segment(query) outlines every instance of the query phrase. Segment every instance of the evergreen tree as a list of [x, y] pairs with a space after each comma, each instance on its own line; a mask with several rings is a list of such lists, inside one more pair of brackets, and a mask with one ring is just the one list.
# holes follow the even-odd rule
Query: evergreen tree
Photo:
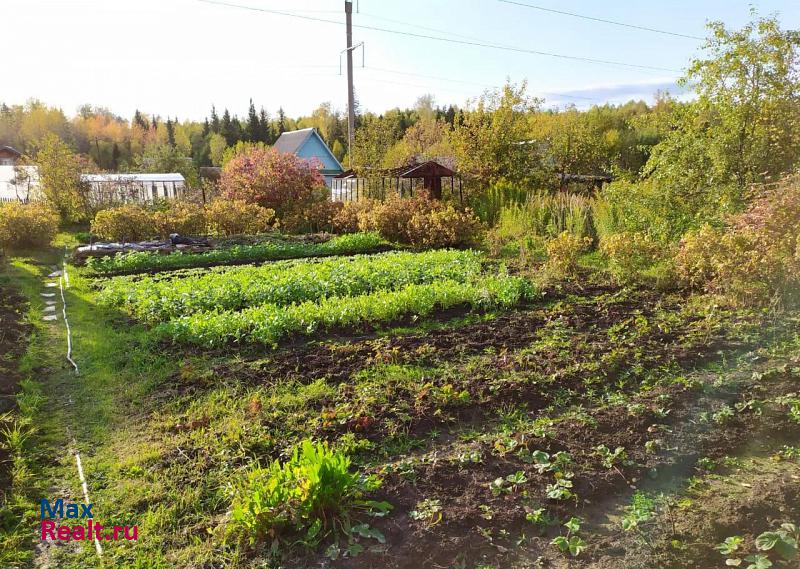
[[450, 125], [453, 126], [455, 122], [456, 112], [455, 108], [451, 105], [449, 105], [444, 117], [446, 122]]
[[134, 125], [139, 126], [141, 129], [146, 131], [149, 130], [149, 125], [146, 118], [142, 115], [138, 109], [135, 112], [133, 121]]
[[117, 171], [118, 170], [120, 155], [120, 150], [117, 143], [114, 141], [112, 152], [112, 166], [113, 170]]
[[171, 146], [175, 146], [175, 138], [174, 125], [168, 117], [166, 124], [167, 136], [168, 144]]
[[202, 136], [205, 138], [210, 132], [210, 126], [208, 118], [204, 119], [204, 123], [202, 132]]
[[286, 119], [284, 111], [280, 106], [278, 113], [278, 136], [286, 131]]
[[212, 104], [211, 115], [211, 119], [210, 128], [211, 132], [216, 133], [220, 133], [221, 126], [219, 117], [218, 116], [215, 108]]
[[228, 146], [233, 146], [237, 141], [237, 134], [230, 114], [226, 107], [223, 114], [220, 126], [220, 133], [225, 139]]
[[266, 144], [273, 144], [276, 138], [274, 135], [269, 114], [262, 106], [260, 113], [260, 117], [259, 121], [260, 123], [261, 137], [260, 141]]
[[153, 115], [152, 118], [151, 125], [152, 123], [152, 128], [155, 130], [157, 130], [158, 126], [157, 119], [156, 115]]
[[256, 111], [252, 98], [251, 97], [249, 106], [246, 133], [246, 137], [248, 141], [253, 142], [262, 141], [262, 126], [259, 119], [259, 116]]

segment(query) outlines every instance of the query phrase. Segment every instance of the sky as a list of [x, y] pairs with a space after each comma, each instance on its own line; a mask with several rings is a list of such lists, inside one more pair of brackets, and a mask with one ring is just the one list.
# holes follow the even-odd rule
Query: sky
[[[202, 120], [213, 106], [243, 116], [251, 99], [274, 116], [280, 106], [292, 118], [307, 114], [324, 102], [344, 111], [347, 99], [344, 56], [340, 75], [340, 53], [346, 46], [343, 0], [1, 0], [0, 7], [5, 52], [0, 64], [0, 101], [18, 105], [33, 97], [72, 115], [81, 104], [99, 105], [129, 119], [136, 109], [163, 117]], [[362, 109], [379, 113], [394, 107], [410, 108], [421, 94], [432, 94], [439, 105], [464, 105], [488, 89], [525, 80], [530, 94], [544, 99], [544, 107], [622, 103], [634, 98], [650, 101], [658, 90], [682, 94], [675, 81], [692, 58], [701, 55], [706, 22], [718, 19], [735, 28], [749, 21], [751, 6], [761, 15], [777, 14], [784, 28], [800, 30], [800, 3], [796, 0], [593, 0], [354, 0], [354, 43], [364, 42], [364, 50], [354, 51], [356, 96]], [[547, 11], [554, 10], [659, 30], [655, 32]]]

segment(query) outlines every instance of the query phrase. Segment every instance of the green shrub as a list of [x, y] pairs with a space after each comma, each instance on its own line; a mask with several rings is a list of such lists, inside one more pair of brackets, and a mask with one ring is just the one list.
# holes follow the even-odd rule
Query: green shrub
[[572, 234], [567, 231], [564, 231], [556, 237], [547, 242], [546, 247], [548, 258], [546, 264], [547, 271], [552, 275], [558, 277], [566, 277], [573, 276], [577, 271], [578, 263], [578, 259], [582, 253], [586, 251], [593, 241], [590, 237], [582, 237]]
[[210, 203], [205, 210], [209, 229], [213, 234], [226, 236], [237, 235], [258, 234], [272, 229], [275, 222], [275, 212], [271, 209], [241, 200], [218, 199]]
[[91, 232], [102, 239], [121, 242], [138, 241], [155, 237], [159, 234], [155, 222], [153, 213], [139, 205], [128, 204], [118, 207], [99, 211], [91, 223]]
[[365, 495], [381, 486], [379, 480], [350, 471], [351, 461], [344, 453], [331, 450], [327, 443], [314, 443], [305, 439], [286, 462], [274, 461], [267, 467], [251, 469], [245, 482], [236, 491], [232, 509], [230, 532], [253, 544], [268, 538], [296, 535], [304, 536], [307, 542], [317, 543], [343, 519], [348, 517], [353, 510], [370, 508], [372, 503], [365, 500]]
[[7, 249], [26, 247], [39, 247], [48, 245], [56, 235], [59, 225], [59, 215], [45, 205], [38, 203], [23, 204], [18, 202], [12, 202], [0, 205], [0, 248]]
[[600, 249], [602, 253], [608, 260], [610, 272], [619, 283], [630, 283], [639, 280], [643, 273], [652, 267], [663, 258], [663, 247], [646, 234], [635, 232], [623, 232], [605, 237], [600, 244]]
[[156, 228], [161, 237], [167, 237], [173, 233], [177, 233], [181, 235], [198, 235], [205, 234], [207, 229], [207, 223], [205, 211], [202, 206], [188, 202], [182, 201], [176, 201], [170, 203], [168, 208], [163, 211], [156, 211], [153, 215], [153, 221]]

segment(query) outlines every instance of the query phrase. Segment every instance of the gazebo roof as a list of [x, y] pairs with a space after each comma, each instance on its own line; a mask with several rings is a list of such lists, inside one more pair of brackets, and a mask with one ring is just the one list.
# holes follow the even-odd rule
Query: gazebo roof
[[[400, 167], [388, 169], [370, 169], [371, 172], [383, 177], [414, 179], [419, 178], [433, 178], [452, 177], [456, 176], [456, 172], [448, 168], [433, 160], [430, 160], [425, 162], [419, 163], [414, 162]], [[339, 178], [350, 178], [357, 177], [354, 171], [349, 170], [336, 177]]]

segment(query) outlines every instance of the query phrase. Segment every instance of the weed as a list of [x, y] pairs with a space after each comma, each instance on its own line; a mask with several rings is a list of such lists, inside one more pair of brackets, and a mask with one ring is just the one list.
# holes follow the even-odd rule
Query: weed
[[326, 443], [314, 443], [305, 439], [286, 462], [273, 461], [268, 468], [252, 468], [245, 482], [235, 493], [231, 519], [231, 531], [253, 544], [267, 536], [276, 537], [287, 530], [297, 534], [304, 534], [303, 542], [316, 545], [329, 531], [335, 531], [338, 522], [343, 528], [351, 510], [377, 508], [386, 513], [389, 505], [365, 500], [365, 494], [380, 487], [377, 479], [350, 472], [350, 459], [342, 453], [330, 450]]
[[440, 500], [436, 499], [424, 499], [416, 504], [416, 508], [409, 513], [409, 517], [413, 520], [423, 522], [427, 527], [431, 527], [439, 523], [442, 519], [442, 509]]

